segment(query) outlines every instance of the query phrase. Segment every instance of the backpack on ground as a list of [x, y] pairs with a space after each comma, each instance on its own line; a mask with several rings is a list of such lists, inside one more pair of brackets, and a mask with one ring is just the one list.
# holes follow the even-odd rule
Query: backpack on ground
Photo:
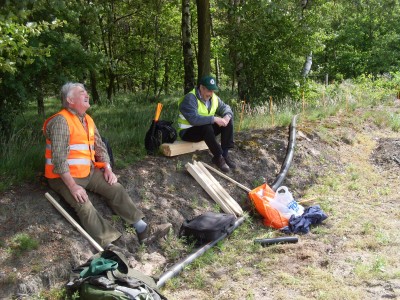
[[167, 300], [164, 296], [159, 293], [154, 279], [134, 269], [129, 267], [126, 257], [119, 251], [105, 250], [95, 255], [84, 264], [72, 270], [69, 281], [66, 286], [67, 291], [70, 296], [78, 292], [80, 300], [130, 300], [134, 299], [140, 300], [144, 299], [155, 300]]
[[185, 220], [180, 228], [179, 237], [183, 237], [187, 238], [189, 242], [194, 241], [198, 245], [204, 244], [215, 240], [222, 236], [224, 233], [230, 234], [232, 230], [229, 229], [234, 225], [236, 220], [236, 216], [232, 214], [218, 213], [210, 212], [206, 212], [190, 220]]
[[147, 132], [145, 138], [145, 147], [148, 154], [154, 154], [156, 150], [160, 147], [161, 144], [166, 143], [173, 143], [177, 138], [177, 133], [176, 129], [172, 126], [173, 122], [164, 120], [159, 120], [157, 121], [153, 121], [151, 127]]
[[114, 158], [112, 150], [110, 143], [108, 139], [102, 136], [101, 137], [101, 138], [106, 147], [108, 155], [109, 155], [110, 161], [110, 165], [113, 169], [114, 165]]

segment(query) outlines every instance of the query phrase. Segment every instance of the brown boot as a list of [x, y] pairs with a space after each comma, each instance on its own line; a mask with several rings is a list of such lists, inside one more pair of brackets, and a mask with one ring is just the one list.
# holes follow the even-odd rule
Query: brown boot
[[143, 232], [137, 234], [139, 242], [142, 246], [142, 244], [148, 245], [157, 240], [167, 235], [172, 225], [171, 223], [166, 223], [164, 224], [156, 225], [152, 225], [148, 224], [146, 228]]
[[226, 163], [225, 160], [222, 155], [218, 157], [213, 156], [215, 157], [212, 158], [212, 162], [222, 171], [226, 173], [227, 171], [228, 173], [230, 169], [229, 167]]

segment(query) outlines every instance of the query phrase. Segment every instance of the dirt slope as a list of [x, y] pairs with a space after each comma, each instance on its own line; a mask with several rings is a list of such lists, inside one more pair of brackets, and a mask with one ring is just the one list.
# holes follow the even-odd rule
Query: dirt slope
[[[35, 182], [14, 188], [0, 195], [0, 299], [10, 299], [16, 297], [29, 299], [32, 295], [47, 289], [61, 286], [66, 283], [70, 269], [84, 262], [94, 254], [95, 250], [51, 205], [43, 195], [50, 190], [39, 176]], [[322, 124], [298, 121], [296, 145], [294, 160], [284, 184], [290, 187], [297, 199], [301, 199], [321, 177], [330, 172], [345, 172], [348, 165], [361, 161], [368, 168], [373, 168], [378, 176], [373, 180], [384, 179], [389, 186], [399, 185], [399, 164], [393, 158], [394, 154], [400, 159], [400, 137], [387, 129], [381, 129], [371, 123], [355, 124], [348, 118], [333, 117]], [[150, 222], [157, 223], [172, 222], [175, 236], [183, 221], [215, 207], [212, 201], [185, 169], [185, 164], [194, 160], [210, 163], [211, 155], [206, 151], [169, 158], [160, 156], [150, 157], [124, 170], [117, 170], [120, 180]], [[229, 174], [235, 180], [250, 188], [258, 186], [265, 180], [271, 185], [278, 173], [285, 156], [288, 137], [288, 128], [267, 129], [236, 133], [236, 149], [231, 154], [238, 164], [238, 170]], [[150, 275], [159, 275], [175, 262], [169, 259], [162, 241], [146, 249], [140, 248], [135, 235], [131, 230], [126, 230], [122, 220], [115, 216], [99, 197], [91, 194], [94, 204], [124, 235], [116, 244], [124, 248], [132, 266]], [[303, 259], [333, 254], [338, 262], [348, 258], [346, 253], [341, 254], [334, 250], [342, 241], [337, 233], [332, 235], [332, 246], [311, 241], [317, 237], [310, 235], [311, 251], [303, 253]], [[39, 241], [39, 248], [19, 255], [13, 239], [17, 233], [26, 233]], [[371, 289], [372, 299], [400, 297], [400, 286], [398, 280], [387, 288], [378, 285]], [[167, 290], [166, 294], [172, 299], [204, 299], [204, 291], [184, 287], [174, 291]], [[250, 209], [245, 192], [215, 175], [219, 180], [244, 209]], [[260, 286], [254, 286], [255, 299], [269, 299], [268, 293]], [[398, 213], [399, 199], [388, 193], [389, 199], [380, 199], [396, 205]], [[230, 288], [239, 291], [245, 288], [242, 282], [233, 282]], [[335, 226], [333, 217], [324, 225], [330, 229]], [[336, 133], [325, 134], [317, 128], [321, 126]], [[221, 299], [239, 299], [238, 294], [220, 298]], [[291, 261], [281, 261], [278, 266], [291, 265]], [[256, 226], [262, 227], [260, 220], [255, 216]], [[393, 228], [398, 225], [399, 215], [393, 222]], [[342, 271], [348, 272], [343, 264]], [[61, 202], [72, 215], [71, 210]]]

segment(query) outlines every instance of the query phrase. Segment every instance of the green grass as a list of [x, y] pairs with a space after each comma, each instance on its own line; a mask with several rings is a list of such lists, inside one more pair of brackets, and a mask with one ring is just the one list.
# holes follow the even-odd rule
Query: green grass
[[[243, 106], [231, 92], [221, 92], [220, 97], [227, 102], [234, 108], [235, 116], [235, 127], [237, 131], [241, 131], [259, 128], [269, 128], [279, 126], [288, 126], [294, 114], [299, 114], [302, 121], [311, 121], [320, 120], [339, 113], [344, 109], [351, 114], [357, 107], [375, 105], [380, 105], [392, 101], [395, 92], [390, 88], [383, 89], [380, 81], [373, 81], [368, 77], [357, 80], [357, 84], [346, 82], [342, 84], [331, 85], [327, 87], [313, 83], [309, 95], [304, 98], [304, 111], [302, 99], [285, 99], [274, 104], [271, 110], [269, 101], [258, 105], [247, 104]], [[116, 96], [112, 104], [92, 105], [88, 112], [94, 119], [101, 134], [108, 139], [113, 151], [116, 168], [123, 168], [145, 157], [144, 138], [154, 116], [156, 103], [143, 102], [144, 97], [139, 94], [122, 94]], [[16, 118], [10, 139], [6, 140], [0, 135], [0, 192], [8, 189], [12, 186], [25, 182], [36, 181], [43, 175], [44, 146], [45, 140], [42, 134], [43, 117], [37, 117], [35, 104], [31, 104], [24, 114]], [[400, 118], [398, 114], [391, 114], [384, 111], [378, 115], [367, 114], [362, 118], [369, 119], [381, 126], [388, 126], [395, 132], [400, 131]], [[164, 106], [160, 118], [175, 121], [177, 116], [177, 102], [181, 95], [175, 95], [158, 99]], [[57, 112], [60, 108], [59, 99], [49, 98], [45, 102], [45, 114], [46, 118]], [[334, 143], [336, 137], [329, 135], [330, 127], [320, 129], [321, 137], [328, 143]], [[178, 164], [177, 169], [184, 167]]]
[[20, 234], [16, 234], [14, 238], [12, 239], [8, 252], [17, 256], [19, 256], [28, 251], [37, 249], [39, 247], [39, 243], [36, 239], [31, 237], [30, 235], [23, 233], [18, 233]]

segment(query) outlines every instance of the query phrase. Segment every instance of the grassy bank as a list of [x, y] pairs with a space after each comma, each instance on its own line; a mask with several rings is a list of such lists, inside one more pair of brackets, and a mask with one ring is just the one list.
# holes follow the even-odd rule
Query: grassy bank
[[[236, 100], [236, 96], [228, 92], [221, 92], [220, 97], [230, 104], [235, 110], [235, 126], [237, 131], [278, 126], [287, 126], [294, 114], [301, 114], [303, 119], [316, 120], [335, 114], [340, 110], [351, 111], [360, 106], [374, 106], [393, 101], [397, 92], [396, 87], [397, 80], [362, 78], [353, 82], [347, 81], [340, 84], [333, 84], [328, 86], [320, 85], [311, 82], [306, 85], [304, 95], [297, 99], [268, 99], [263, 103], [254, 104]], [[141, 159], [146, 155], [144, 147], [144, 136], [149, 127], [155, 111], [156, 103], [144, 103], [138, 95], [117, 95], [112, 104], [98, 105], [93, 105], [88, 112], [93, 116], [102, 135], [108, 139], [113, 149], [117, 169], [121, 168]], [[27, 111], [16, 119], [10, 140], [6, 140], [0, 136], [0, 192], [24, 182], [35, 181], [41, 176], [43, 170], [44, 140], [41, 129], [45, 118], [37, 116], [35, 105], [31, 105]], [[160, 119], [175, 120], [177, 115], [176, 102], [180, 96], [169, 96], [159, 100], [165, 105]], [[373, 116], [375, 122], [387, 125], [397, 132], [400, 128], [400, 116], [384, 112], [377, 116]], [[55, 98], [47, 98], [45, 106], [45, 114], [46, 118], [59, 110], [59, 100]]]

